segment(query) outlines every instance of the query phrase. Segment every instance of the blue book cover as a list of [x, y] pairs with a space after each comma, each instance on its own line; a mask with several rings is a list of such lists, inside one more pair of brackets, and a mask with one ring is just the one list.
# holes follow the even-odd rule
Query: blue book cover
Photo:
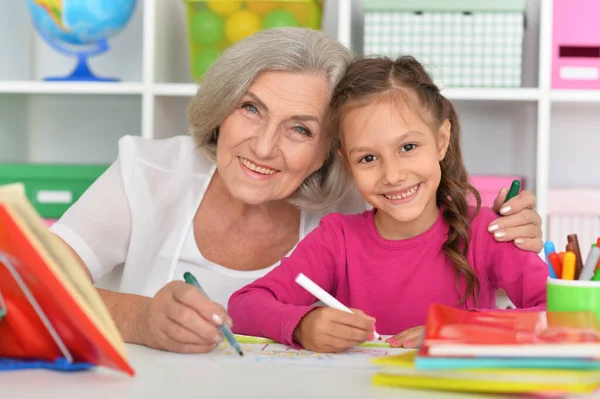
[[7, 371], [29, 369], [45, 369], [68, 372], [79, 371], [83, 371], [95, 367], [93, 364], [81, 362], [74, 363], [68, 362], [65, 358], [60, 358], [54, 361], [35, 359], [20, 359], [0, 357], [0, 372]]
[[562, 369], [585, 370], [600, 370], [600, 361], [595, 360], [571, 358], [501, 358], [481, 357], [465, 358], [435, 357], [415, 356], [415, 368], [423, 370], [442, 369], [456, 369], [491, 368], [496, 369], [507, 368], [514, 368], [525, 369], [529, 368], [536, 369]]

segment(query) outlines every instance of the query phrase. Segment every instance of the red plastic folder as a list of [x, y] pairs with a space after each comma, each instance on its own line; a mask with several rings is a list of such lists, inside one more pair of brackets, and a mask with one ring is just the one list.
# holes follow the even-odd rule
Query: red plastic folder
[[68, 247], [50, 232], [22, 194], [22, 190], [17, 186], [0, 187], [0, 307], [5, 315], [0, 320], [0, 357], [22, 361], [30, 360], [34, 361], [45, 360], [51, 362], [63, 359], [68, 363], [77, 364], [87, 363], [119, 370], [134, 376], [134, 371], [128, 361], [122, 339], [101, 299], [79, 263]]
[[464, 356], [521, 357], [567, 357], [600, 358], [600, 330], [598, 320], [593, 312], [581, 312], [497, 311], [470, 312], [436, 304], [430, 308], [423, 345], [420, 351], [420, 356]]

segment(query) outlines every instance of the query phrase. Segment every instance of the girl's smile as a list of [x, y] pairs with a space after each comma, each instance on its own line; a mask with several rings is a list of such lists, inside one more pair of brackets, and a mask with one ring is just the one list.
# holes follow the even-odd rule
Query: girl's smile
[[402, 204], [407, 203], [413, 200], [419, 193], [420, 183], [416, 184], [416, 185], [406, 188], [388, 192], [382, 194], [387, 201], [393, 204]]

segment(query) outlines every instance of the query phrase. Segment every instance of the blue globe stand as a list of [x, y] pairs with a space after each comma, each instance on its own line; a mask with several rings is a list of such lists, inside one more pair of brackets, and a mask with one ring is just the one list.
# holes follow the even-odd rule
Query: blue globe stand
[[117, 78], [105, 77], [100, 77], [94, 74], [90, 69], [88, 65], [88, 59], [93, 56], [101, 54], [109, 50], [109, 47], [106, 39], [98, 40], [95, 44], [97, 48], [85, 51], [75, 51], [59, 45], [53, 40], [39, 30], [37, 31], [49, 45], [58, 52], [70, 56], [75, 56], [77, 59], [77, 64], [71, 73], [72, 74], [62, 77], [46, 77], [42, 79], [45, 81], [70, 81], [103, 82], [116, 82], [121, 80]]

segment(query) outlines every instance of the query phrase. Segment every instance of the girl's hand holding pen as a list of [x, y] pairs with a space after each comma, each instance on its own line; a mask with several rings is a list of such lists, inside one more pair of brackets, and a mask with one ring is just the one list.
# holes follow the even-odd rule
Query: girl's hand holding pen
[[139, 334], [142, 338], [143, 344], [153, 348], [182, 353], [204, 353], [212, 351], [224, 338], [217, 328], [221, 323], [227, 323], [230, 327], [233, 323], [222, 306], [207, 299], [197, 288], [182, 281], [174, 281], [164, 286], [143, 308], [136, 324], [140, 329]]
[[328, 307], [322, 307], [311, 311], [304, 316], [294, 331], [294, 340], [305, 349], [323, 353], [342, 352], [373, 338], [375, 327], [375, 319], [367, 315], [359, 309], [350, 309], [354, 313], [350, 313]]

